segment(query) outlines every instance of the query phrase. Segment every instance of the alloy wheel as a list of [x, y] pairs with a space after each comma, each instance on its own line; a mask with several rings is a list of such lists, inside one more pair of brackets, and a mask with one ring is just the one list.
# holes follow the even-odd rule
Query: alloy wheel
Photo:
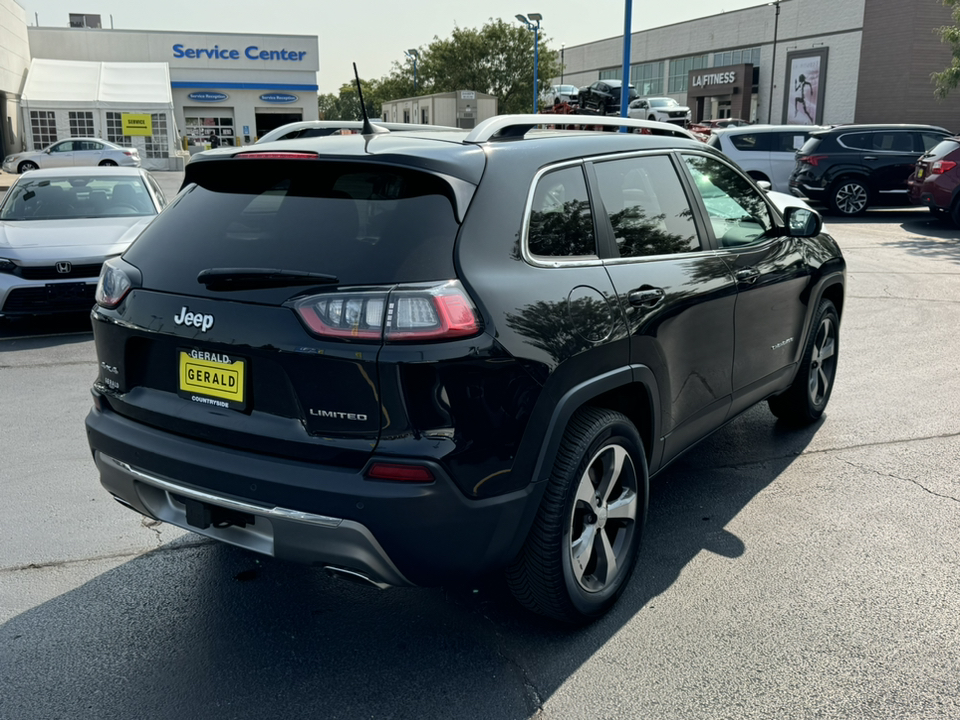
[[812, 350], [808, 380], [808, 389], [810, 400], [814, 406], [818, 407], [824, 403], [834, 377], [836, 364], [836, 326], [832, 317], [824, 317], [817, 331]]
[[866, 208], [868, 200], [867, 190], [861, 183], [855, 182], [849, 182], [839, 186], [835, 194], [835, 202], [838, 209], [844, 214], [849, 215], [853, 215], [863, 211]]
[[574, 577], [581, 588], [589, 592], [599, 592], [610, 585], [623, 569], [623, 561], [631, 546], [639, 506], [637, 476], [633, 461], [625, 448], [618, 444], [609, 444], [600, 449], [590, 460], [580, 479], [570, 519], [568, 552]]

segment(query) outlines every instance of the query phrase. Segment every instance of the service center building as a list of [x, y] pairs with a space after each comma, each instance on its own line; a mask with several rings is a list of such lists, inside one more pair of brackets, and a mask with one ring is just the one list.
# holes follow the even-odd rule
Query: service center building
[[78, 28], [28, 27], [30, 54], [35, 59], [113, 63], [164, 63], [168, 65], [177, 131], [188, 138], [192, 152], [201, 148], [213, 132], [224, 145], [248, 144], [272, 129], [288, 122], [318, 119], [317, 74], [319, 67], [318, 36], [167, 32]]

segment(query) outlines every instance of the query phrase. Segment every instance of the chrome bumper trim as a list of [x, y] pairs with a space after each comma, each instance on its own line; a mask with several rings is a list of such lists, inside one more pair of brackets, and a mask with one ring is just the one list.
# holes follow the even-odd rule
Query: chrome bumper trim
[[343, 523], [343, 519], [297, 511], [279, 507], [270, 508], [228, 498], [182, 486], [143, 472], [123, 462], [104, 454], [99, 455], [103, 462], [112, 464], [130, 474], [140, 481], [165, 491], [224, 508], [271, 518], [292, 521], [329, 528], [337, 528]]

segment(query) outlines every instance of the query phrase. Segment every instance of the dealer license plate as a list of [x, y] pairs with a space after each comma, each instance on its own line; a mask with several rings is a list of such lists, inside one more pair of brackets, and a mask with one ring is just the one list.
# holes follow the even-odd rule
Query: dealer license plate
[[918, 180], [922, 178], [924, 174], [924, 169], [919, 167], [916, 171], [916, 179]]
[[245, 377], [246, 361], [223, 353], [181, 349], [179, 353], [179, 395], [193, 401], [211, 406], [240, 410], [245, 409]]

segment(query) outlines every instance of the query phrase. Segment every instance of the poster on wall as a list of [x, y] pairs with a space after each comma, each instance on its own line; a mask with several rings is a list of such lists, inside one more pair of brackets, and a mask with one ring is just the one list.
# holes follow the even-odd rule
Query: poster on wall
[[787, 54], [787, 72], [785, 84], [783, 119], [784, 124], [811, 125], [822, 125], [828, 47], [811, 50], [798, 50]]

